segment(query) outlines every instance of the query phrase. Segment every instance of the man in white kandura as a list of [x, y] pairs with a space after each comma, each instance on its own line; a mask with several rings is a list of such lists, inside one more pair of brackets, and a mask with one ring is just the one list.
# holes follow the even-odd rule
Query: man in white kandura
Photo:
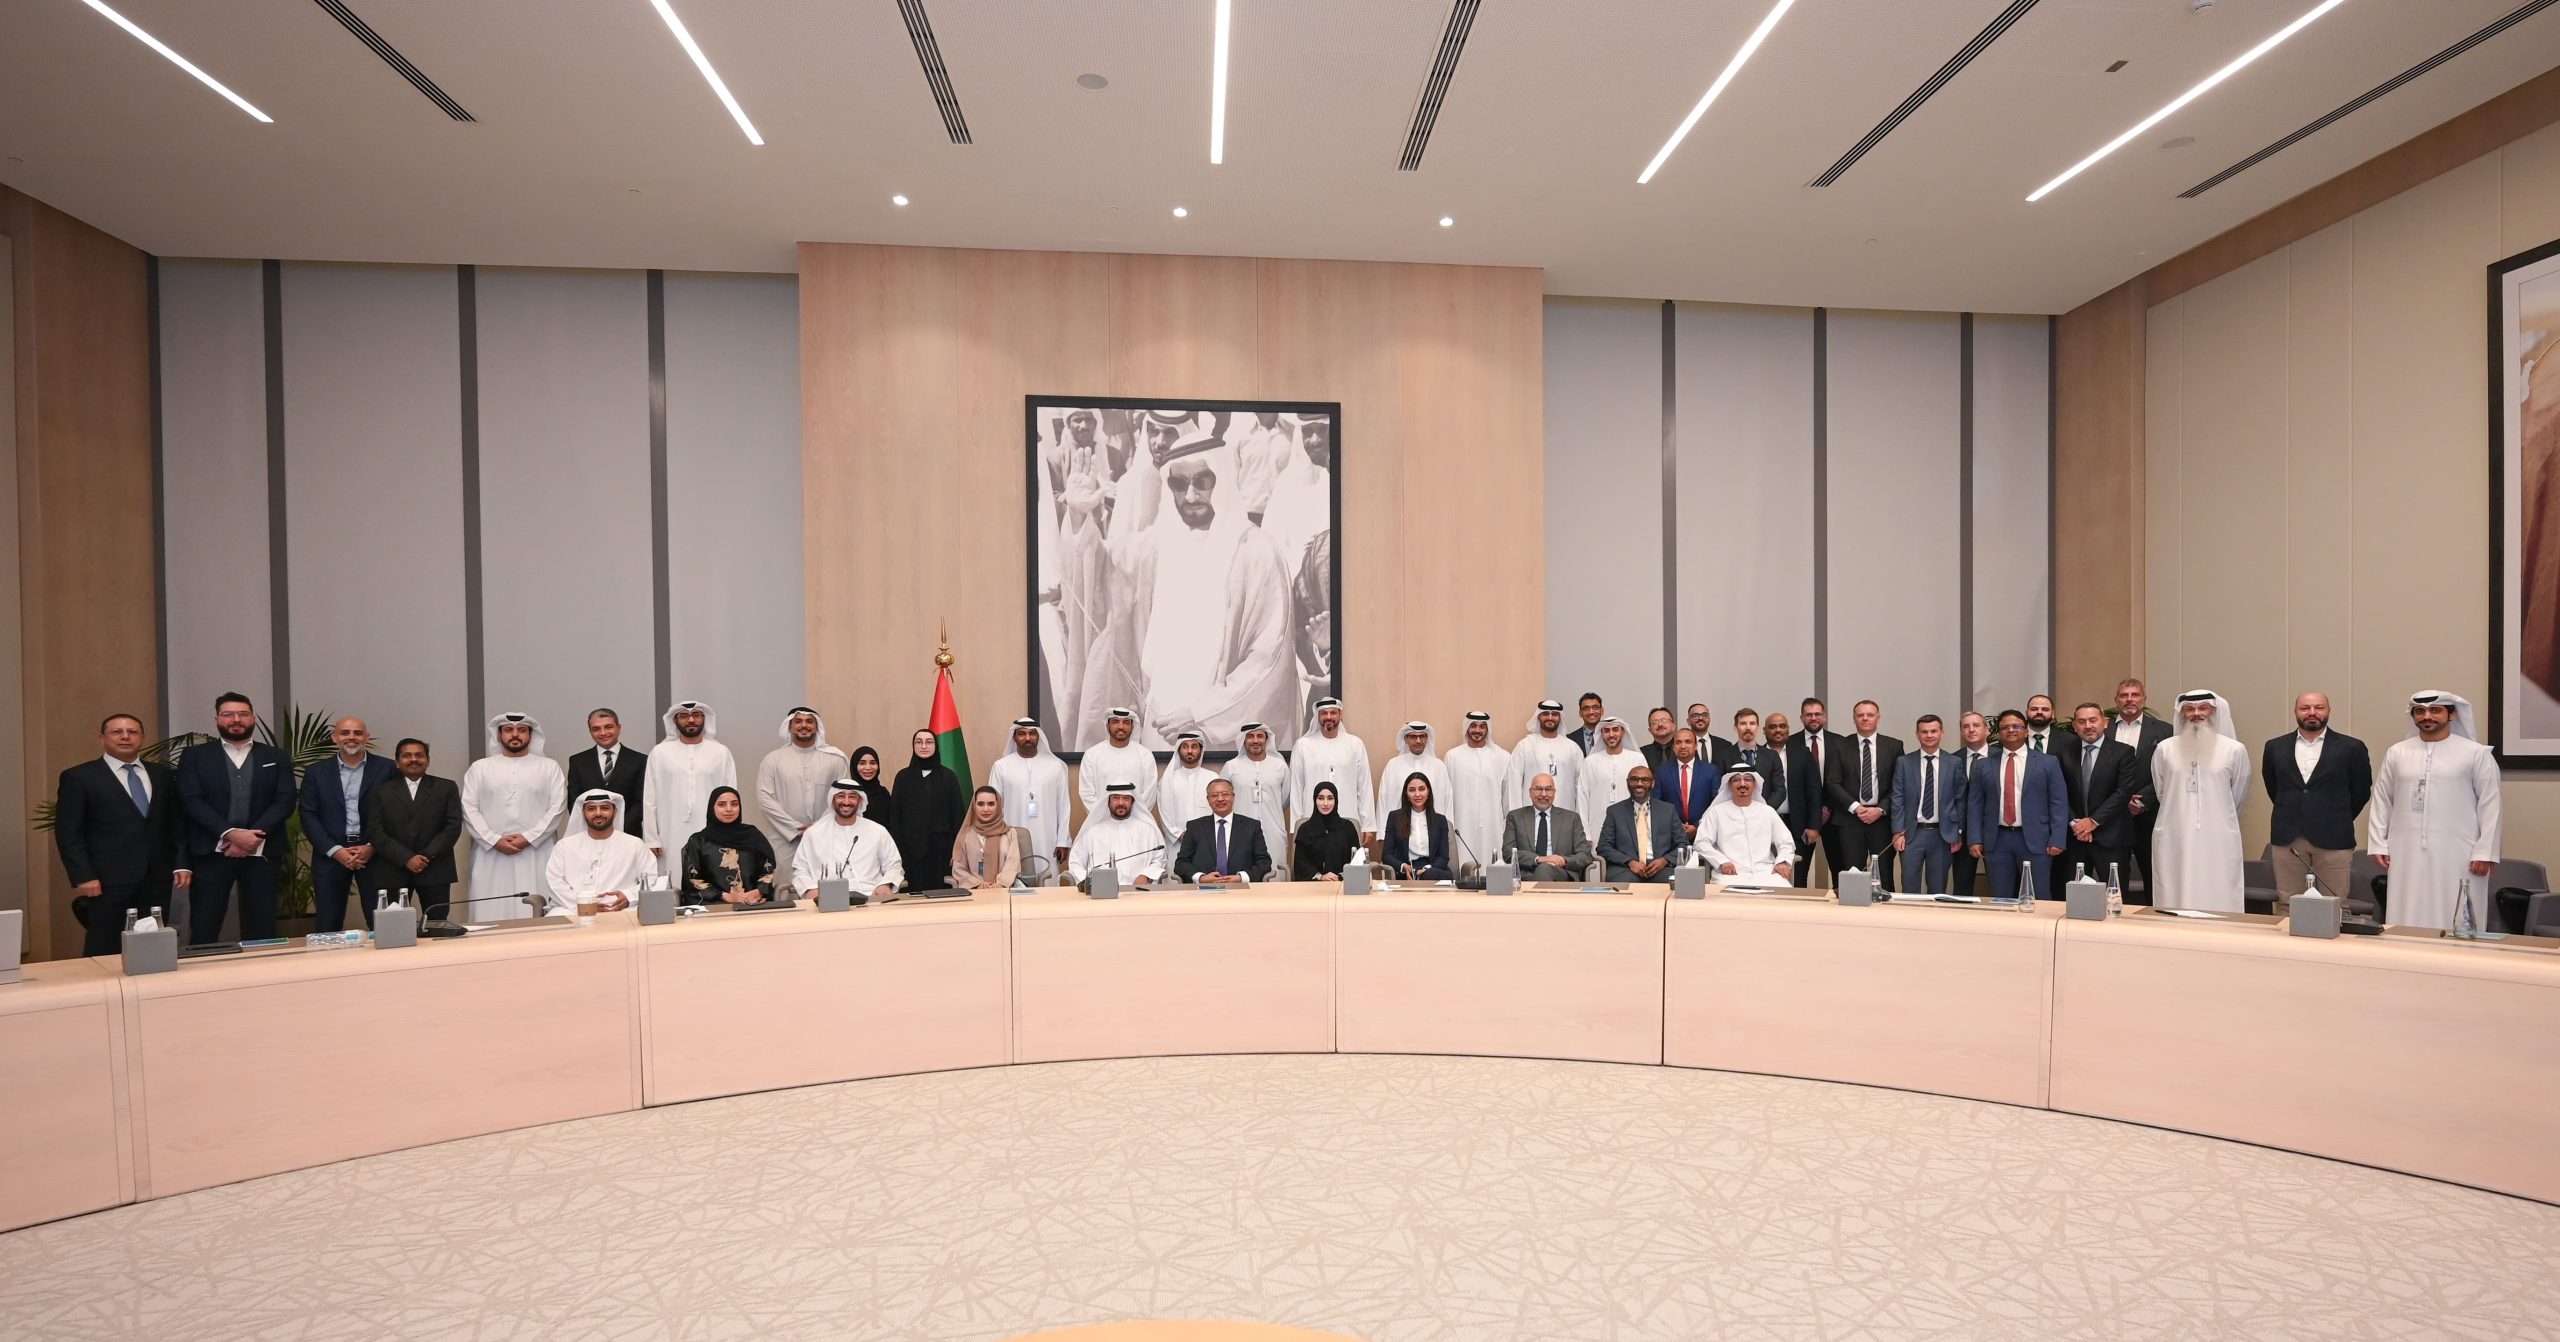
[[1380, 823], [1404, 805], [1404, 782], [1412, 774], [1421, 773], [1430, 781], [1436, 806], [1446, 812], [1450, 795], [1450, 781], [1445, 763], [1435, 754], [1436, 732], [1428, 723], [1414, 721], [1406, 723], [1399, 736], [1400, 750], [1391, 756], [1380, 772], [1371, 813]]
[[1626, 748], [1627, 725], [1618, 717], [1611, 715], [1601, 718], [1598, 728], [1601, 748], [1586, 757], [1580, 763], [1579, 808], [1584, 817], [1588, 832], [1597, 834], [1609, 807], [1629, 796], [1627, 775], [1635, 767], [1644, 763], [1641, 752]]
[[1129, 783], [1139, 811], [1151, 810], [1158, 777], [1158, 765], [1153, 751], [1132, 742], [1138, 720], [1135, 711], [1127, 707], [1111, 707], [1104, 721], [1108, 743], [1089, 747], [1082, 755], [1078, 772], [1078, 791], [1089, 815], [1101, 810], [1108, 787], [1116, 783]]
[[1697, 828], [1694, 860], [1712, 872], [1717, 883], [1762, 881], [1782, 885], [1792, 883], [1795, 842], [1787, 822], [1758, 795], [1762, 781], [1757, 772], [1747, 768], [1728, 771], [1720, 782], [1718, 798], [1708, 807]]
[[1271, 735], [1265, 723], [1248, 721], [1240, 728], [1241, 753], [1229, 760], [1220, 773], [1235, 786], [1235, 812], [1256, 819], [1275, 853], [1283, 853], [1290, 834], [1286, 811], [1289, 795], [1289, 763], [1270, 749]]
[[1174, 759], [1168, 762], [1158, 782], [1155, 797], [1157, 812], [1166, 835], [1179, 835], [1192, 819], [1210, 813], [1207, 797], [1208, 784], [1219, 776], [1202, 764], [1206, 743], [1202, 732], [1187, 729], [1176, 733], [1174, 740]]
[[1006, 823], [1025, 830], [1029, 837], [1029, 855], [1037, 855], [1055, 862], [1062, 861], [1068, 849], [1069, 793], [1067, 768], [1051, 749], [1036, 718], [1017, 718], [1012, 725], [1013, 750], [992, 765], [987, 779], [1003, 800]]
[[862, 814], [865, 795], [854, 778], [840, 778], [830, 783], [830, 816], [803, 835], [795, 855], [792, 880], [796, 889], [813, 892], [822, 880], [844, 879], [850, 892], [881, 899], [897, 892], [905, 874], [895, 841], [884, 826]]
[[1144, 886], [1162, 877], [1167, 863], [1164, 836], [1155, 821], [1137, 810], [1134, 786], [1115, 782], [1106, 789], [1104, 808], [1090, 814], [1075, 839], [1067, 864], [1067, 879], [1081, 886], [1098, 866], [1115, 870], [1121, 883]]
[[1314, 704], [1315, 732], [1299, 735], [1291, 761], [1290, 786], [1290, 814], [1303, 818], [1314, 814], [1313, 789], [1318, 782], [1334, 782], [1339, 812], [1361, 833], [1363, 844], [1375, 851], [1375, 830], [1382, 816], [1372, 809], [1371, 774], [1365, 745], [1360, 738], [1343, 729], [1343, 711], [1340, 699], [1328, 696], [1317, 699]]
[[1446, 753], [1443, 760], [1448, 774], [1448, 791], [1438, 803], [1450, 817], [1453, 828], [1463, 841], [1461, 857], [1480, 864], [1493, 861], [1499, 850], [1504, 823], [1510, 809], [1505, 804], [1512, 761], [1510, 752], [1491, 742], [1491, 715], [1480, 710], [1466, 713], [1463, 742]]
[[571, 831], [556, 842], [546, 863], [547, 913], [574, 914], [582, 897], [593, 897], [607, 913], [632, 906], [640, 889], [662, 881], [656, 860], [645, 842], [621, 829], [621, 796], [599, 787], [581, 794], [571, 809]]
[[2469, 702], [2447, 692], [2425, 691], [2410, 699], [2411, 733], [2388, 749], [2375, 779], [2366, 848], [2387, 873], [2387, 921], [2396, 925], [2461, 930], [2466, 885], [2472, 930], [2496, 930], [2494, 895], [2486, 883], [2497, 865], [2502, 821], [2501, 771], [2492, 751], [2477, 741]]
[[643, 838], [660, 855], [661, 867], [671, 884], [681, 878], [684, 845], [705, 824], [710, 794], [720, 786], [736, 786], [737, 770], [731, 751], [716, 739], [716, 714], [703, 702], [687, 700], [670, 707], [661, 720], [667, 735], [650, 751], [643, 795]]
[[1524, 736], [1511, 753], [1512, 767], [1505, 802], [1510, 811], [1530, 804], [1529, 791], [1531, 780], [1542, 774], [1552, 777], [1557, 794], [1554, 804], [1579, 813], [1579, 788], [1582, 762], [1586, 752], [1560, 730], [1564, 708], [1559, 700], [1541, 700]]
[[2248, 753], [2237, 738], [2227, 702], [2211, 691], [2199, 690], [2178, 695], [2176, 732], [2156, 746], [2151, 763], [2152, 791], [2158, 806], [2149, 870], [2155, 907], [2234, 913], [2244, 912], [2245, 880], [2240, 814], [2247, 798], [2251, 772]]
[[789, 879], [799, 835], [828, 816], [830, 783], [852, 772], [846, 753], [828, 744], [822, 718], [813, 708], [802, 706], [790, 709], [780, 729], [782, 745], [766, 755], [758, 770], [756, 795], [774, 855], [776, 872]]
[[481, 922], [527, 916], [533, 911], [518, 895], [546, 896], [546, 865], [565, 803], [566, 781], [562, 767], [543, 753], [544, 737], [540, 724], [525, 713], [501, 713], [489, 720], [487, 754], [467, 767], [460, 789], [464, 818], [473, 842], [468, 901], [456, 901], [450, 918], [457, 922]]

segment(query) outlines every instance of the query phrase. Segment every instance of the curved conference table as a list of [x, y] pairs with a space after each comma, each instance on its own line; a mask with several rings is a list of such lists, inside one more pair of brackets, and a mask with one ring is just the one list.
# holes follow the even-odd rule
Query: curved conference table
[[0, 1098], [12, 1120], [0, 1153], [0, 1230], [327, 1162], [529, 1125], [758, 1090], [1009, 1063], [1173, 1054], [1345, 1051], [1529, 1056], [1739, 1070], [1917, 1090], [2175, 1128], [2559, 1202], [2560, 960], [2549, 944], [2468, 945], [2423, 937], [2295, 939], [2266, 919], [2066, 921], [2052, 903], [2028, 911], [1912, 903], [1843, 908], [1823, 895], [1668, 897], [1667, 887], [1533, 889], [1508, 897], [1418, 887], [1349, 897], [1337, 885], [1269, 884], [1228, 892], [1130, 892], [1103, 902], [1055, 889], [853, 909], [715, 915], [644, 928], [627, 912], [587, 926], [475, 935], [403, 949], [283, 950], [184, 962], [177, 972], [128, 979], [111, 958], [37, 964], [0, 993]]

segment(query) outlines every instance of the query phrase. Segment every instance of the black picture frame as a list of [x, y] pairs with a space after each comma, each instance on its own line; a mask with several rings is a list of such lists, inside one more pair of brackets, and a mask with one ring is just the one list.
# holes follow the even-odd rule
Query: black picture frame
[[2508, 575], [2523, 568], [2523, 557], [2514, 551], [2528, 539], [2510, 530], [2508, 509], [2528, 503], [2522, 492], [2522, 438], [2508, 413], [2517, 403], [2513, 342], [2521, 315], [2510, 303], [2510, 277], [2538, 266], [2560, 274], [2560, 239], [2494, 261], [2486, 267], [2485, 393], [2487, 397], [2489, 658], [2484, 740], [2503, 767], [2530, 770], [2560, 770], [2560, 726], [2549, 735], [2527, 736], [2509, 699], [2522, 693], [2522, 613], [2509, 611], [2510, 598], [2523, 599]]
[[[1342, 691], [1344, 568], [1348, 543], [1342, 525], [1343, 412], [1339, 401], [1279, 401], [1202, 398], [1153, 398], [1034, 393], [1025, 396], [1024, 441], [1026, 556], [1024, 603], [1026, 650], [1024, 701], [1033, 717], [1038, 717], [1048, 695], [1039, 622], [1040, 508], [1050, 497], [1042, 473], [1040, 422], [1042, 414], [1080, 408], [1134, 411], [1184, 411], [1201, 414], [1255, 415], [1265, 413], [1328, 417], [1331, 433], [1331, 464], [1328, 471], [1330, 555], [1328, 576], [1333, 605], [1326, 693], [1339, 697]], [[1079, 764], [1083, 751], [1053, 740], [1050, 746], [1064, 763]], [[1231, 760], [1237, 751], [1222, 749], [1205, 752], [1204, 763]], [[1173, 757], [1170, 750], [1156, 750], [1159, 764]]]

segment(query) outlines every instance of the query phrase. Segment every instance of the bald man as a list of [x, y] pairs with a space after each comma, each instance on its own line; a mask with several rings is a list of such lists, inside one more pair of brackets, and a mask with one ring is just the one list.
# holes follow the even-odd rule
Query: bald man
[[375, 819], [373, 792], [397, 773], [392, 762], [370, 752], [371, 734], [361, 718], [346, 715], [332, 724], [331, 741], [336, 750], [331, 760], [307, 769], [297, 799], [303, 833], [311, 846], [314, 893], [313, 931], [332, 934], [344, 929], [346, 908], [351, 894], [357, 897], [366, 926], [371, 927], [373, 909], [369, 891], [362, 890], [360, 879], [374, 852], [368, 835]]

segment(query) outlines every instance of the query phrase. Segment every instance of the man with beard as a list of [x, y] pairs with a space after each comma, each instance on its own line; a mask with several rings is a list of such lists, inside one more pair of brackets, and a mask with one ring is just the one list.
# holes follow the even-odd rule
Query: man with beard
[[2463, 922], [2465, 886], [2468, 882], [2471, 926], [2480, 930], [2495, 930], [2493, 893], [2484, 888], [2498, 861], [2502, 816], [2502, 779], [2494, 754], [2475, 739], [2469, 702], [2446, 692], [2424, 691], [2410, 698], [2411, 733], [2388, 750], [2376, 779], [2367, 848], [2387, 872], [2388, 920], [2396, 925], [2459, 930]]
[[1109, 786], [1126, 782], [1130, 787], [1134, 805], [1142, 811], [1151, 808], [1158, 779], [1158, 768], [1153, 752], [1133, 743], [1137, 721], [1135, 711], [1125, 706], [1110, 707], [1103, 722], [1108, 742], [1087, 748], [1079, 765], [1078, 791], [1089, 815], [1100, 809]]
[[1271, 734], [1266, 724], [1257, 721], [1243, 724], [1240, 730], [1241, 752], [1229, 760], [1219, 774], [1235, 786], [1236, 813], [1255, 819], [1265, 837], [1281, 836], [1284, 844], [1291, 832], [1286, 820], [1289, 794], [1289, 763], [1270, 749]]
[[1670, 758], [1673, 734], [1678, 729], [1674, 716], [1668, 707], [1656, 707], [1648, 713], [1647, 724], [1648, 739], [1642, 746], [1640, 751], [1648, 766], [1654, 769], [1658, 776], [1664, 761]]
[[2030, 695], [2026, 703], [2024, 714], [2028, 729], [2028, 748], [2038, 754], [2053, 754], [2060, 744], [2059, 734], [2053, 730], [2057, 715], [2055, 701], [2046, 694]]
[[673, 886], [681, 879], [683, 846], [706, 821], [710, 794], [720, 786], [736, 786], [737, 770], [731, 751], [716, 739], [716, 715], [703, 702], [688, 700], [669, 707], [663, 720], [667, 735], [648, 758], [642, 803], [644, 814], [643, 837], [659, 854], [668, 885]]
[[1603, 716], [1599, 725], [1601, 749], [1583, 759], [1579, 799], [1586, 832], [1597, 836], [1611, 806], [1630, 796], [1630, 772], [1644, 765], [1640, 752], [1626, 748], [1627, 725], [1616, 716]]
[[989, 771], [988, 782], [1002, 798], [1006, 823], [1025, 830], [1029, 836], [1028, 855], [1043, 855], [1061, 863], [1068, 852], [1069, 801], [1067, 767], [1054, 755], [1036, 718], [1025, 717], [1014, 720], [1011, 736], [1013, 751], [996, 762]]
[[795, 854], [792, 881], [796, 889], [814, 891], [822, 880], [845, 879], [849, 891], [882, 900], [896, 893], [906, 874], [894, 839], [885, 826], [862, 814], [866, 796], [857, 780], [844, 778], [831, 783], [830, 817], [804, 834]]
[[2245, 882], [2240, 817], [2250, 782], [2246, 750], [2237, 739], [2227, 702], [2211, 691], [2193, 690], [2177, 697], [2180, 725], [2175, 735], [2154, 750], [2150, 792], [2159, 799], [2149, 895], [2154, 906], [2231, 913], [2244, 912]]
[[2147, 713], [2146, 687], [2139, 678], [2128, 677], [2121, 681], [2115, 692], [2116, 713], [2109, 730], [2112, 737], [2138, 751], [2138, 772], [2144, 787], [2130, 808], [2135, 820], [2128, 837], [2129, 857], [2147, 890], [2152, 881], [2152, 840], [2160, 799], [2149, 791], [2156, 748], [2172, 734], [2171, 725]]
[[1686, 711], [1687, 726], [1696, 733], [1700, 759], [1712, 764], [1721, 772], [1730, 770], [1739, 760], [1738, 738], [1731, 740], [1714, 735], [1711, 730], [1713, 718], [1712, 710], [1703, 702], [1689, 704]]
[[790, 709], [779, 729], [781, 744], [763, 758], [758, 770], [756, 796], [773, 853], [775, 871], [787, 882], [800, 836], [828, 816], [831, 782], [852, 772], [846, 753], [828, 743], [822, 718], [813, 708], [801, 706]]
[[2260, 769], [2271, 804], [2270, 829], [2279, 916], [2288, 913], [2290, 899], [2304, 891], [2307, 880], [2316, 876], [2323, 893], [2363, 903], [2371, 892], [2350, 890], [2350, 871], [2356, 839], [2353, 823], [2372, 795], [2373, 776], [2369, 752], [2362, 741], [2330, 728], [2330, 700], [2317, 691], [2300, 694], [2293, 705], [2297, 729], [2264, 744]]
[[574, 914], [582, 900], [595, 899], [601, 911], [612, 912], [632, 906], [638, 891], [658, 875], [657, 861], [644, 842], [622, 830], [619, 813], [623, 798], [608, 789], [596, 788], [581, 794], [572, 812], [576, 819], [567, 835], [556, 842], [546, 863], [547, 913]]
[[1400, 734], [1401, 751], [1390, 758], [1380, 772], [1372, 815], [1380, 822], [1403, 806], [1405, 780], [1414, 774], [1422, 774], [1430, 781], [1435, 807], [1450, 795], [1450, 784], [1445, 763], [1435, 754], [1436, 732], [1427, 722], [1407, 722]]
[[1209, 813], [1208, 787], [1218, 776], [1215, 771], [1203, 766], [1205, 740], [1198, 731], [1182, 731], [1175, 737], [1175, 758], [1165, 766], [1154, 795], [1156, 809], [1164, 831], [1170, 835], [1181, 835], [1192, 820]]
[[246, 941], [275, 935], [278, 891], [287, 839], [285, 825], [297, 798], [290, 759], [277, 746], [253, 740], [257, 724], [255, 707], [245, 695], [234, 692], [221, 695], [215, 705], [216, 742], [184, 750], [176, 769], [176, 783], [184, 808], [192, 874], [190, 939], [198, 945], [219, 939], [236, 885], [240, 896], [239, 935]]
[[1112, 868], [1122, 882], [1142, 887], [1163, 876], [1167, 866], [1164, 835], [1153, 820], [1137, 813], [1135, 787], [1126, 783], [1112, 783], [1105, 791], [1104, 810], [1088, 816], [1075, 838], [1067, 864], [1067, 880], [1083, 887], [1097, 868]]
[[[1843, 827], [1851, 817], [1835, 806], [1827, 788], [1835, 757], [1845, 747], [1846, 737], [1827, 729], [1827, 706], [1821, 698], [1807, 697], [1800, 704], [1801, 738], [1815, 772], [1811, 780], [1818, 805], [1794, 819], [1794, 824], [1818, 831], [1820, 843], [1834, 883], [1845, 864]], [[1798, 863], [1799, 875], [1808, 874], [1808, 865]]]
[[1480, 710], [1466, 713], [1463, 742], [1442, 757], [1448, 780], [1448, 812], [1453, 828], [1465, 845], [1462, 856], [1480, 864], [1493, 861], [1507, 809], [1504, 803], [1511, 770], [1511, 753], [1490, 741], [1490, 714]]
[[1290, 810], [1301, 819], [1313, 815], [1313, 791], [1319, 781], [1335, 784], [1339, 814], [1361, 832], [1361, 842], [1374, 852], [1377, 817], [1372, 816], [1369, 765], [1364, 741], [1343, 729], [1344, 714], [1340, 700], [1329, 696], [1315, 701], [1316, 734], [1299, 736], [1290, 764]]
[[461, 783], [461, 805], [473, 845], [467, 901], [455, 905], [453, 921], [466, 923], [524, 916], [531, 911], [519, 896], [530, 895], [540, 902], [546, 894], [547, 861], [567, 799], [563, 770], [543, 752], [544, 737], [540, 724], [527, 714], [499, 713], [488, 724], [487, 753], [468, 767]]
[[1724, 776], [1717, 799], [1708, 809], [1696, 830], [1695, 857], [1722, 884], [1725, 880], [1789, 882], [1795, 879], [1792, 860], [1795, 844], [1786, 824], [1758, 795], [1764, 780], [1754, 771], [1737, 768]]
[[1782, 711], [1772, 711], [1765, 720], [1770, 744], [1760, 755], [1760, 772], [1767, 781], [1766, 802], [1785, 820], [1795, 849], [1790, 867], [1793, 882], [1799, 889], [1808, 885], [1813, 848], [1821, 839], [1823, 808], [1819, 769], [1804, 741], [1791, 736], [1789, 719]]
[[1554, 804], [1578, 812], [1578, 789], [1581, 761], [1585, 752], [1573, 739], [1559, 732], [1564, 708], [1559, 700], [1540, 700], [1527, 733], [1512, 750], [1512, 772], [1505, 799], [1509, 811], [1530, 805], [1529, 792], [1531, 780], [1543, 774], [1552, 778], [1557, 794]]

